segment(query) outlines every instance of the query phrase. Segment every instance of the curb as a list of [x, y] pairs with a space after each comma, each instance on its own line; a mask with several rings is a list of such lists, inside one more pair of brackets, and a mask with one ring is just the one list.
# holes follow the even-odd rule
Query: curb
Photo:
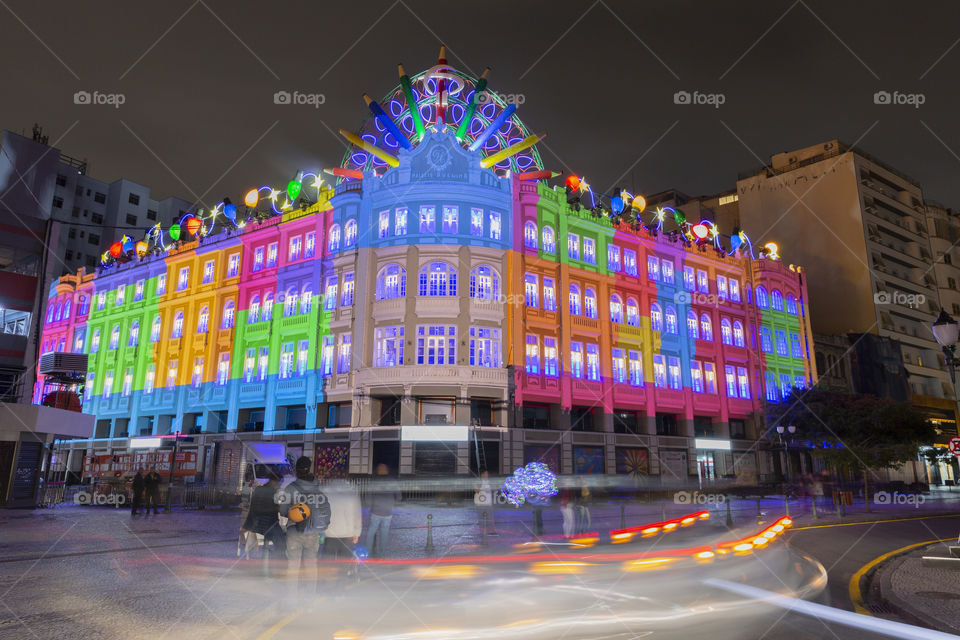
[[912, 556], [917, 556], [921, 555], [940, 543], [936, 543], [917, 549], [912, 549], [887, 560], [879, 566], [868, 576], [869, 582], [868, 594], [873, 592], [875, 583], [881, 603], [887, 605], [899, 616], [918, 625], [945, 632], [956, 634], [960, 633], [960, 627], [955, 627], [918, 609], [895, 594], [892, 585], [893, 576], [905, 561]]

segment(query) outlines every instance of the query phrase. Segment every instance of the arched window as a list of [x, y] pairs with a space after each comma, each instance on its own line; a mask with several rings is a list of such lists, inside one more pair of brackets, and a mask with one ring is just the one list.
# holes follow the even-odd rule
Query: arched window
[[172, 329], [171, 338], [179, 338], [183, 336], [184, 315], [182, 311], [178, 311], [175, 315]]
[[333, 224], [328, 233], [328, 251], [332, 252], [340, 249], [340, 226], [337, 224]]
[[69, 319], [71, 310], [71, 301], [68, 299], [64, 302], [62, 319], [65, 320]]
[[95, 329], [92, 336], [91, 343], [90, 352], [94, 353], [98, 352], [100, 340], [100, 329]]
[[552, 227], [548, 226], [544, 226], [541, 233], [542, 237], [542, 250], [547, 253], [556, 253], [555, 233]]
[[699, 325], [696, 312], [691, 309], [687, 311], [686, 320], [688, 338], [699, 339]]
[[779, 311], [783, 311], [783, 298], [782, 294], [778, 289], [773, 289], [771, 296], [771, 305], [772, 309]]
[[291, 285], [286, 292], [284, 300], [284, 305], [283, 316], [288, 317], [296, 314], [298, 309], [298, 300], [299, 298], [297, 288]]
[[728, 318], [721, 318], [721, 342], [726, 345], [732, 344], [732, 326]]
[[713, 341], [712, 322], [710, 316], [705, 313], [701, 315], [701, 335], [703, 340], [709, 341]]
[[115, 324], [111, 330], [109, 346], [110, 350], [114, 350], [118, 348], [120, 335], [120, 328], [119, 324]]
[[221, 329], [232, 329], [234, 325], [235, 315], [235, 303], [233, 299], [230, 299], [225, 302], [222, 315], [221, 324]]
[[575, 284], [571, 284], [569, 287], [569, 303], [570, 313], [573, 315], [582, 315], [580, 290], [579, 286]]
[[756, 306], [760, 308], [766, 309], [769, 305], [768, 301], [768, 297], [766, 289], [762, 286], [758, 286], [756, 289]]
[[152, 322], [151, 329], [150, 341], [155, 342], [159, 341], [162, 329], [162, 321], [161, 317], [158, 313], [154, 318]]
[[301, 295], [300, 308], [301, 314], [309, 314], [312, 309], [312, 288], [310, 285], [306, 285], [303, 290]]
[[255, 323], [259, 321], [260, 307], [260, 296], [255, 294], [250, 299], [247, 319], [249, 324]]
[[209, 308], [206, 306], [202, 307], [198, 316], [197, 329], [197, 333], [202, 334], [207, 333], [209, 324]]
[[470, 272], [470, 297], [473, 298], [487, 300], [497, 300], [500, 296], [500, 280], [496, 271], [489, 265], [479, 265]]
[[56, 309], [55, 305], [51, 302], [52, 303], [48, 303], [48, 311], [46, 321], [48, 324], [53, 322], [54, 316]]
[[457, 295], [457, 272], [455, 267], [447, 262], [435, 261], [422, 266], [419, 273], [419, 295], [439, 297]]
[[405, 297], [406, 274], [405, 270], [398, 264], [393, 263], [385, 266], [380, 270], [377, 280], [377, 285], [376, 300], [382, 300], [400, 298]]
[[538, 248], [538, 235], [536, 222], [528, 221], [524, 225], [524, 243], [526, 247], [534, 250]]
[[82, 296], [80, 300], [80, 306], [79, 315], [83, 316], [88, 314], [89, 310], [89, 296]]
[[129, 338], [128, 341], [128, 346], [133, 347], [138, 346], [140, 324], [136, 320], [131, 323]]
[[85, 332], [83, 328], [79, 328], [75, 331], [74, 338], [74, 353], [83, 353], [84, 341], [85, 336]]
[[666, 332], [673, 334], [678, 334], [678, 320], [676, 310], [673, 305], [668, 304], [665, 308], [665, 316]]
[[585, 314], [587, 317], [596, 319], [598, 317], [597, 298], [595, 290], [591, 287], [587, 287], [584, 292], [584, 302]]
[[344, 245], [346, 249], [355, 246], [357, 239], [357, 221], [352, 219], [347, 221], [344, 227]]
[[745, 345], [744, 331], [743, 324], [739, 320], [735, 320], [733, 324], [733, 345], [740, 347], [744, 347]]
[[796, 298], [791, 294], [786, 295], [786, 311], [791, 314], [796, 315], [797, 313], [797, 307]]
[[651, 328], [655, 331], [663, 331], [663, 314], [660, 305], [656, 303], [652, 303], [650, 308]]
[[56, 312], [54, 320], [59, 322], [62, 318], [62, 304], [58, 304], [56, 308]]
[[264, 298], [262, 313], [262, 320], [266, 322], [272, 321], [274, 301], [274, 293], [271, 291], [266, 294]]
[[623, 303], [621, 297], [617, 294], [612, 294], [610, 300], [610, 313], [611, 321], [617, 323], [623, 323]]
[[628, 325], [635, 327], [640, 327], [640, 322], [639, 305], [635, 298], [628, 298], [626, 305], [626, 320]]

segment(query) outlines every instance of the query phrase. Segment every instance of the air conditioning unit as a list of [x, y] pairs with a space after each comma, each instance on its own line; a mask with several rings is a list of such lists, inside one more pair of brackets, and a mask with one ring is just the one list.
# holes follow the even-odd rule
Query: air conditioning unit
[[66, 373], [87, 372], [88, 362], [88, 355], [82, 354], [60, 352], [41, 354], [38, 366], [39, 373], [43, 375], [52, 375]]

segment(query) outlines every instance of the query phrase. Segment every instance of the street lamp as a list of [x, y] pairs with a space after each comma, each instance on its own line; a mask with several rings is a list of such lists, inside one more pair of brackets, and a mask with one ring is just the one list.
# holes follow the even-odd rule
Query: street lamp
[[787, 481], [790, 481], [792, 474], [792, 466], [789, 453], [786, 444], [783, 439], [783, 435], [786, 430], [791, 436], [796, 433], [796, 426], [792, 424], [786, 427], [779, 425], [776, 428], [782, 449], [786, 460], [787, 468]]
[[932, 326], [932, 331], [943, 352], [954, 389], [956, 394], [956, 365], [960, 363], [956, 356], [956, 344], [960, 335], [960, 326], [945, 310], [941, 309], [939, 316]]

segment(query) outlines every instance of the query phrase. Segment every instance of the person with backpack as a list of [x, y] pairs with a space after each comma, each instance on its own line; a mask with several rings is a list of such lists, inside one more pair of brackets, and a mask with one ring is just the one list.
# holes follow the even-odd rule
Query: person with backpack
[[143, 469], [139, 468], [131, 483], [132, 501], [131, 515], [136, 515], [141, 503], [141, 502], [145, 488], [145, 479], [143, 475]]
[[[295, 462], [295, 471], [296, 479], [277, 494], [278, 515], [290, 519], [286, 529], [286, 553], [289, 571], [295, 576], [299, 576], [301, 570], [316, 579], [317, 561], [321, 538], [331, 522], [331, 508], [330, 503], [319, 482], [311, 472], [311, 462], [308, 457], [302, 456]], [[292, 581], [291, 586], [296, 589], [300, 581], [299, 578]], [[292, 508], [298, 512], [297, 517], [290, 517]], [[301, 509], [299, 505], [304, 505], [307, 509]]]
[[277, 506], [277, 491], [279, 487], [279, 479], [274, 473], [270, 472], [266, 483], [255, 488], [251, 496], [249, 510], [243, 526], [244, 530], [264, 536], [263, 551], [264, 560], [268, 557], [268, 551], [271, 544], [278, 555], [285, 555], [285, 535], [279, 521]]

